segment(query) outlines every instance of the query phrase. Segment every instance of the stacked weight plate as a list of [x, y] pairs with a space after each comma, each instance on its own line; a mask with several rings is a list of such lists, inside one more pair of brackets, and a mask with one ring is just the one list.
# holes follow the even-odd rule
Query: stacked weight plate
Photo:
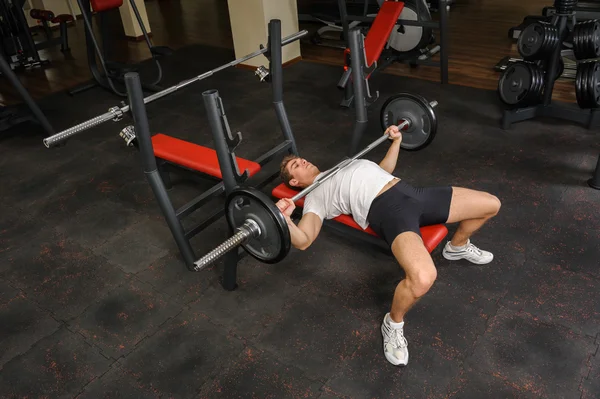
[[526, 62], [516, 62], [511, 65], [504, 71], [499, 80], [498, 91], [501, 100], [506, 104], [510, 106], [526, 106], [533, 105], [540, 102], [543, 93], [544, 83], [544, 71], [541, 67], [534, 63]]
[[517, 45], [519, 53], [520, 53], [524, 60], [534, 61], [537, 60], [544, 60], [553, 54], [554, 50], [560, 41], [558, 30], [555, 26], [550, 23], [543, 21], [538, 21], [530, 24], [524, 29], [519, 37]]
[[600, 62], [595, 61], [593, 62], [584, 62], [578, 64], [577, 73], [575, 84], [576, 84], [576, 96], [579, 107], [585, 109], [598, 108], [600, 105]]
[[498, 91], [500, 98], [507, 106], [527, 106], [534, 105], [540, 102], [544, 91], [545, 81], [545, 67], [560, 42], [559, 32], [555, 26], [545, 21], [530, 23], [522, 32], [516, 45], [524, 61], [520, 61], [513, 64], [504, 71], [499, 80]]
[[600, 57], [600, 21], [595, 19], [576, 23], [573, 30], [573, 51], [578, 62], [576, 80], [575, 82], [577, 103], [581, 108], [586, 109], [596, 108], [600, 107], [600, 62], [592, 60]]
[[582, 60], [600, 57], [600, 21], [595, 19], [575, 24], [573, 31], [573, 48], [574, 54], [577, 60]]

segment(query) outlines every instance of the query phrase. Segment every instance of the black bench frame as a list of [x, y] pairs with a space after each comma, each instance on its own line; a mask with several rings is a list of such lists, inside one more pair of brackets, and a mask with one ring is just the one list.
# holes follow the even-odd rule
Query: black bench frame
[[[136, 132], [137, 145], [141, 153], [144, 171], [187, 267], [192, 271], [197, 257], [190, 243], [191, 238], [224, 215], [225, 210], [221, 207], [206, 219], [185, 232], [181, 222], [182, 218], [189, 215], [211, 199], [224, 193], [227, 195], [242, 183], [261, 188], [270, 183], [278, 176], [277, 172], [260, 181], [256, 175], [247, 179], [244, 174], [240, 175], [233, 151], [239, 142], [239, 138], [232, 138], [222, 102], [216, 89], [202, 93], [214, 141], [223, 180], [176, 211], [169, 198], [165, 184], [153, 149], [149, 125], [138, 73], [126, 74], [127, 90]], [[268, 51], [266, 55], [269, 60], [269, 65], [274, 107], [282, 130], [284, 141], [259, 157], [254, 161], [263, 167], [276, 158], [280, 159], [284, 154], [298, 154], [295, 140], [283, 102], [283, 79], [281, 21], [272, 19], [269, 23]], [[237, 263], [245, 253], [241, 248], [237, 251], [232, 251], [224, 257], [225, 263], [222, 284], [225, 289], [232, 290], [237, 287]], [[138, 83], [133, 85], [127, 77], [135, 77]]]

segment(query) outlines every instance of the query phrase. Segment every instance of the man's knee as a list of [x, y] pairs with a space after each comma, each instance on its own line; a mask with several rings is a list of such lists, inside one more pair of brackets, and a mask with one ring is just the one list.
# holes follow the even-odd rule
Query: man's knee
[[501, 202], [497, 196], [487, 193], [486, 193], [488, 197], [489, 205], [489, 213], [490, 217], [496, 216], [499, 212], [501, 207]]
[[433, 285], [437, 277], [437, 271], [434, 266], [430, 266], [425, 268], [420, 269], [412, 275], [407, 275], [408, 285], [410, 290], [414, 297], [419, 298], [425, 295]]

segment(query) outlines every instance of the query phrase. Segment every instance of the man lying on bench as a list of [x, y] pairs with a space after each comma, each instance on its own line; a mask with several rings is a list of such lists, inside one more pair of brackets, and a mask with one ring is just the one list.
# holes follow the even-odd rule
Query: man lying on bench
[[[407, 365], [409, 357], [406, 340], [403, 334], [404, 316], [420, 297], [424, 296], [433, 284], [437, 275], [434, 263], [420, 236], [420, 226], [461, 222], [451, 241], [447, 242], [442, 253], [445, 258], [451, 260], [465, 259], [476, 264], [487, 264], [493, 260], [492, 253], [481, 250], [470, 242], [471, 235], [499, 212], [500, 202], [498, 198], [485, 192], [451, 186], [415, 188], [391, 174], [395, 169], [399, 153], [402, 134], [395, 125], [387, 130], [393, 140], [385, 157], [379, 164], [363, 159], [355, 160], [305, 197], [302, 217], [297, 227], [290, 218], [295, 206], [290, 198], [278, 201], [277, 206], [287, 218], [293, 246], [304, 251], [317, 238], [324, 219], [332, 219], [342, 214], [351, 214], [358, 225], [365, 229], [369, 226], [390, 245], [395, 258], [404, 270], [406, 277], [396, 287], [390, 312], [385, 315], [381, 328], [384, 354], [389, 362], [395, 365]], [[320, 169], [304, 159], [291, 155], [283, 159], [281, 166], [281, 177], [285, 184], [292, 188], [299, 189], [309, 186], [321, 175]]]

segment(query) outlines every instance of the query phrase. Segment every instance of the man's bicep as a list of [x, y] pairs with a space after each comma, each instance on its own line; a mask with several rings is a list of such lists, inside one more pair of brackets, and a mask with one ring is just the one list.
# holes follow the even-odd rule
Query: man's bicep
[[323, 222], [321, 217], [315, 213], [311, 212], [307, 212], [302, 218], [298, 224], [298, 226], [308, 237], [311, 243], [316, 239], [321, 229]]

